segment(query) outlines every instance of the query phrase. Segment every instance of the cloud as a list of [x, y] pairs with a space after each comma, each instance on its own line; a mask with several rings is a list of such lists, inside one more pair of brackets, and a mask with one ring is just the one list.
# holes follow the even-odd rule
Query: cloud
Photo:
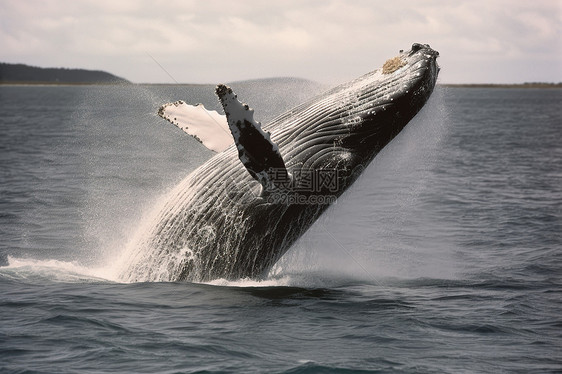
[[281, 2], [245, 1], [229, 2], [209, 0], [204, 2], [188, 0], [148, 1], [119, 0], [51, 1], [23, 0], [0, 2], [0, 40], [3, 61], [22, 62], [42, 66], [80, 67], [106, 70], [136, 82], [154, 82], [171, 80], [146, 53], [155, 57], [179, 82], [213, 82], [272, 76], [299, 76], [331, 83], [346, 80], [379, 66], [400, 49], [406, 49], [414, 42], [428, 43], [440, 51], [441, 80], [447, 82], [516, 82], [528, 80], [561, 80], [562, 57], [559, 1], [448, 1], [428, 0], [413, 3], [405, 0], [383, 1], [349, 1], [285, 0]]

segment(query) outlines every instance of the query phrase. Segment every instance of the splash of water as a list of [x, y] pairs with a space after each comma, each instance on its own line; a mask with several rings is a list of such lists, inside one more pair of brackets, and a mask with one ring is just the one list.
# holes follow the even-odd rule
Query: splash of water
[[8, 265], [0, 267], [0, 275], [5, 278], [21, 280], [38, 281], [44, 279], [57, 282], [68, 282], [72, 283], [79, 282], [102, 282], [115, 281], [106, 267], [92, 267], [84, 266], [76, 262], [70, 262], [51, 259], [43, 260], [8, 256]]
[[[403, 226], [424, 189], [433, 160], [437, 157], [439, 143], [446, 134], [446, 110], [443, 104], [443, 90], [436, 90], [430, 102], [407, 129], [404, 134], [380, 154], [357, 182], [294, 247], [272, 270], [264, 281], [241, 280], [237, 281], [215, 280], [209, 284], [241, 287], [317, 285], [322, 273], [328, 277], [337, 277], [343, 274], [345, 279], [375, 279], [388, 276], [406, 277], [429, 276], [435, 274], [436, 267], [447, 270], [451, 268], [446, 262], [444, 267], [440, 261], [441, 251], [421, 246], [413, 246], [401, 238], [401, 231], [393, 228]], [[184, 187], [180, 185], [169, 193], [163, 195], [148, 213], [136, 224], [132, 224], [135, 228], [129, 237], [125, 250], [105, 250], [106, 266], [89, 267], [72, 262], [10, 258], [7, 266], [2, 268], [3, 274], [20, 275], [26, 277], [33, 273], [63, 281], [80, 281], [87, 280], [128, 282], [145, 277], [148, 272], [156, 274], [156, 279], [166, 280], [170, 262], [177, 262], [174, 256], [183, 256], [190, 250], [163, 258], [157, 267], [142, 266], [148, 249], [144, 244], [151, 235], [150, 227], [163, 218], [159, 214], [171, 196]], [[413, 169], [403, 168], [413, 162], [418, 169], [414, 183], [389, 196], [394, 203], [395, 212], [386, 217], [373, 219], [373, 215], [379, 214], [379, 209], [373, 206], [358, 210], [365, 201], [376, 197], [378, 187], [389, 189], [385, 184], [377, 186], [381, 174], [411, 173]], [[384, 224], [374, 229], [360, 224], [355, 227], [343, 226], [340, 221], [342, 216], [359, 218], [353, 221], [370, 222], [375, 225]], [[132, 261], [140, 264], [134, 270], [135, 274], [123, 274], [127, 263]], [[365, 237], [358, 242], [349, 243], [348, 236]], [[119, 248], [119, 246], [102, 243], [105, 248]], [[316, 274], [313, 281], [302, 274]], [[162, 99], [154, 98], [154, 103], [160, 103]], [[427, 259], [432, 259], [436, 265], [432, 266]], [[382, 238], [368, 242], [377, 235]], [[326, 231], [334, 233], [332, 237], [326, 235]], [[391, 225], [383, 223], [390, 220]]]
[[424, 194], [430, 193], [434, 166], [439, 157], [441, 145], [448, 135], [448, 109], [445, 104], [444, 89], [438, 87], [426, 105], [402, 133], [381, 152], [350, 189], [330, 208], [274, 267], [269, 276], [278, 276], [287, 272], [298, 273], [324, 273], [332, 276], [377, 283], [388, 278], [410, 279], [415, 278], [457, 278], [460, 267], [454, 257], [454, 244], [443, 237], [432, 237], [428, 227], [432, 224], [427, 217], [431, 212], [425, 212]]
[[[401, 136], [383, 150], [349, 193], [345, 194], [339, 201], [310, 231], [307, 238], [300, 240], [297, 251], [304, 253], [317, 252], [321, 247], [324, 253], [317, 253], [320, 260], [292, 262], [284, 258], [270, 273], [270, 277], [299, 269], [306, 272], [322, 270], [332, 272], [334, 266], [354, 278], [401, 277], [421, 277], [435, 275], [437, 268], [442, 275], [451, 268], [443, 260], [443, 248], [430, 248], [428, 243], [419, 243], [403, 228], [410, 224], [410, 217], [420, 213], [416, 211], [420, 194], [426, 189], [431, 167], [436, 156], [440, 140], [445, 132], [446, 114], [441, 90], [436, 90], [435, 95]], [[186, 244], [167, 249], [163, 252], [154, 254], [154, 246], [163, 247], [159, 242], [154, 244], [154, 238], [165, 238], [167, 228], [182, 229], [176, 224], [170, 226], [160, 223], [173, 218], [181, 207], [177, 201], [189, 199], [189, 177], [159, 202], [143, 222], [129, 244], [117, 266], [116, 275], [121, 281], [165, 281], [175, 278], [194, 254]], [[365, 206], [365, 201], [373, 201], [390, 209], [381, 211], [380, 206]], [[352, 225], [339, 222], [341, 216], [351, 217]], [[303, 248], [302, 243], [308, 241], [314, 242], [311, 248]], [[326, 240], [331, 248], [331, 253], [325, 254]], [[373, 212], [381, 212], [381, 217], [373, 217]], [[348, 242], [350, 237], [360, 239], [354, 241]], [[311, 264], [322, 265], [315, 269]], [[197, 235], [205, 228], [199, 227]], [[209, 235], [218, 235], [210, 230]], [[191, 222], [183, 222], [184, 227]], [[212, 238], [206, 242], [212, 243]]]

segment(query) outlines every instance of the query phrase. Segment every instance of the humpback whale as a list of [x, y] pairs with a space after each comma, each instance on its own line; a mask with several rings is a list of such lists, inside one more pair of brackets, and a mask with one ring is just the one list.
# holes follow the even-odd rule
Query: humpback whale
[[315, 221], [357, 178], [374, 157], [400, 132], [425, 104], [434, 89], [439, 70], [436, 60], [439, 54], [428, 45], [415, 43], [409, 51], [402, 51], [379, 68], [350, 82], [334, 88], [282, 114], [263, 126], [254, 119], [253, 109], [239, 101], [232, 88], [221, 84], [216, 87], [216, 93], [226, 115], [206, 110], [201, 105], [191, 106], [181, 101], [161, 106], [159, 114], [218, 153], [190, 174], [172, 192], [151, 225], [133, 245], [121, 274], [123, 281], [205, 281], [216, 279], [262, 278], [289, 248]]

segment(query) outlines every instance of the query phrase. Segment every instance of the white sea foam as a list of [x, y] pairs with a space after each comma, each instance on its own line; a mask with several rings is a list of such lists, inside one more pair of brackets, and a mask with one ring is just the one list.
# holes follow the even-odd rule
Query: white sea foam
[[294, 286], [292, 276], [287, 275], [277, 278], [268, 278], [261, 280], [250, 279], [248, 278], [236, 280], [217, 279], [202, 283], [205, 284], [217, 286], [232, 287], [239, 287], [243, 288], [248, 287], [281, 287]]
[[0, 273], [6, 277], [16, 279], [47, 279], [51, 281], [70, 282], [100, 282], [113, 281], [111, 274], [106, 267], [88, 267], [75, 262], [62, 261], [53, 259], [44, 259], [20, 258], [8, 256], [8, 265], [0, 268]]

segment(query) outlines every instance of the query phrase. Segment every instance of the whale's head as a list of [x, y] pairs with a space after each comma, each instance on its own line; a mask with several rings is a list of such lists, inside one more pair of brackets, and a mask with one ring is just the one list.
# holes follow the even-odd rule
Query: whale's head
[[414, 44], [410, 50], [401, 52], [396, 56], [386, 61], [382, 67], [355, 80], [337, 87], [279, 117], [265, 128], [272, 133], [272, 139], [279, 145], [280, 151], [290, 173], [296, 176], [322, 170], [330, 170], [334, 173], [338, 173], [340, 179], [337, 194], [347, 187], [378, 152], [399, 133], [424, 105], [433, 91], [439, 71], [437, 62], [438, 52], [423, 44]]

